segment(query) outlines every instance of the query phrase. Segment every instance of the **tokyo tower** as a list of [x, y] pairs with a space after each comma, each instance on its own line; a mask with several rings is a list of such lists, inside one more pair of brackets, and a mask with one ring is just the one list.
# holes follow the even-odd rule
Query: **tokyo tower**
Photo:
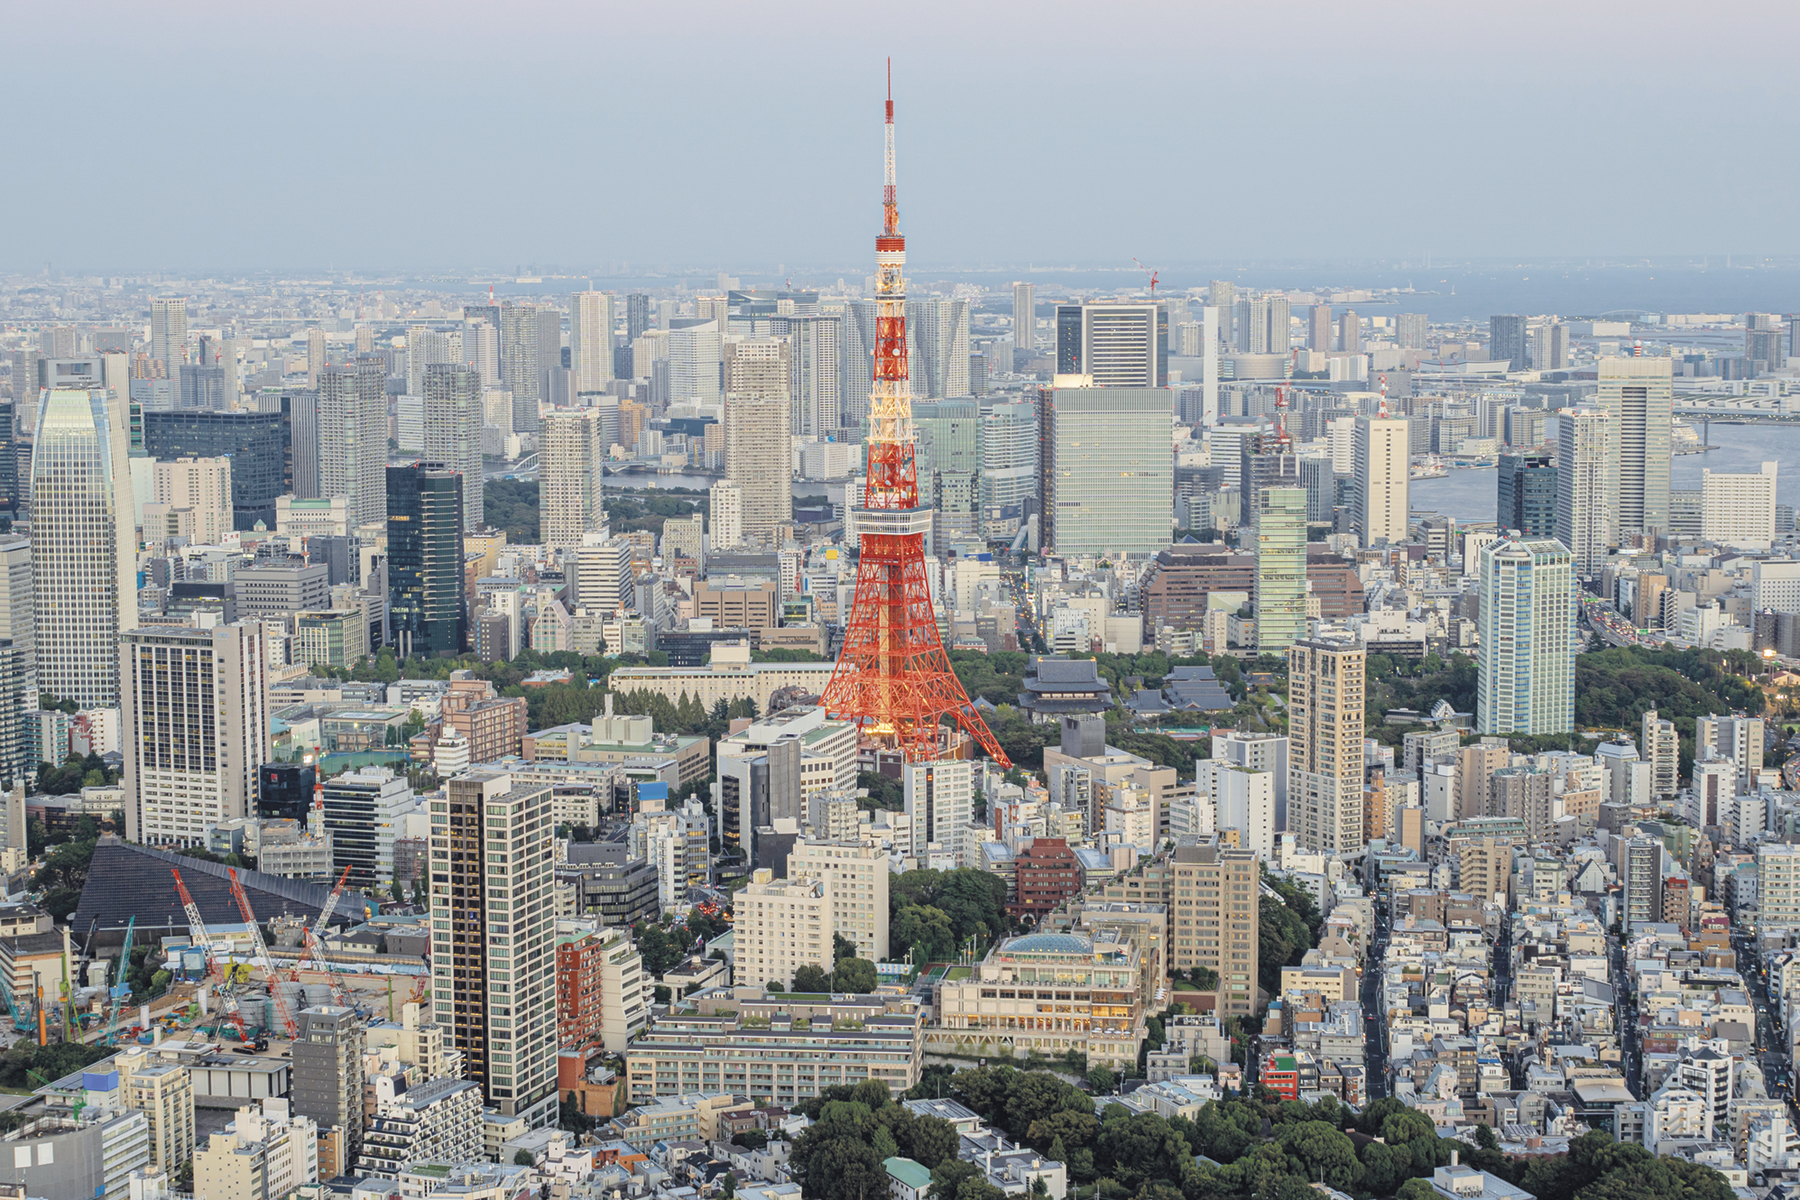
[[856, 722], [865, 734], [891, 741], [914, 762], [938, 757], [940, 718], [951, 715], [998, 763], [1012, 765], [958, 681], [939, 638], [925, 572], [923, 538], [931, 523], [932, 511], [919, 505], [904, 310], [905, 239], [899, 231], [890, 61], [885, 131], [885, 178], [882, 231], [876, 238], [876, 324], [864, 505], [853, 512], [861, 553], [844, 646], [821, 702], [829, 712]]

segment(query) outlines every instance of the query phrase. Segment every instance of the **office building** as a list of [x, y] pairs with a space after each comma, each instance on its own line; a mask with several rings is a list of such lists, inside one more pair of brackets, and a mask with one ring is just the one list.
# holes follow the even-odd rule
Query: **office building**
[[1773, 461], [1763, 461], [1757, 473], [1728, 473], [1702, 469], [1702, 537], [1707, 541], [1742, 550], [1766, 550], [1772, 547], [1775, 535], [1775, 504], [1778, 464]]
[[1338, 317], [1338, 349], [1345, 354], [1362, 354], [1362, 336], [1360, 316], [1353, 310], [1347, 310]]
[[[433, 801], [431, 900], [433, 927], [432, 966], [436, 1022], [451, 1029], [456, 1047], [464, 1053], [467, 1076], [481, 1084], [487, 1105], [536, 1129], [553, 1125], [557, 1114], [555, 993], [553, 972], [552, 787], [517, 782], [508, 774], [477, 768], [449, 781], [447, 801]], [[488, 845], [507, 846], [503, 862], [489, 863]]]
[[1620, 539], [1669, 531], [1672, 409], [1672, 360], [1666, 357], [1642, 358], [1608, 357], [1599, 359], [1597, 407], [1612, 417], [1610, 445], [1617, 465], [1616, 502], [1617, 535]]
[[1513, 314], [1490, 316], [1489, 360], [1496, 362], [1506, 361], [1510, 371], [1524, 370], [1528, 366], [1527, 321], [1524, 316]]
[[1289, 648], [1290, 713], [1289, 736], [1289, 829], [1303, 846], [1320, 853], [1349, 855], [1361, 851], [1363, 818], [1364, 708], [1366, 654], [1360, 643], [1349, 639], [1325, 638], [1299, 641]]
[[[571, 603], [593, 612], [609, 616], [636, 609], [635, 578], [632, 567], [631, 544], [619, 539], [611, 539], [599, 544], [587, 545], [565, 553], [565, 576], [571, 586]], [[706, 587], [703, 580], [697, 587]]]
[[274, 618], [284, 620], [294, 613], [329, 607], [331, 590], [330, 567], [326, 562], [308, 563], [298, 558], [271, 558], [259, 558], [239, 568], [233, 578], [236, 594], [236, 616], [240, 619]]
[[587, 535], [601, 533], [607, 528], [603, 502], [604, 447], [602, 443], [599, 410], [587, 408], [553, 410], [544, 417], [540, 447], [541, 538], [550, 548], [567, 549], [580, 546]]
[[388, 490], [387, 555], [389, 625], [399, 657], [461, 654], [466, 642], [466, 612], [464, 602], [464, 526], [462, 510], [462, 476], [441, 464], [423, 461], [387, 468]]
[[18, 660], [24, 694], [30, 698], [30, 707], [35, 708], [38, 695], [32, 548], [30, 539], [16, 535], [0, 536], [0, 640], [9, 643]]
[[1603, 410], [1567, 409], [1558, 414], [1557, 493], [1556, 538], [1571, 552], [1577, 576], [1590, 577], [1598, 574], [1616, 542], [1619, 465], [1615, 450], [1617, 418]]
[[614, 379], [614, 318], [611, 294], [598, 291], [584, 291], [571, 294], [569, 341], [572, 397], [580, 404], [580, 396], [605, 392], [609, 383]]
[[349, 519], [353, 527], [386, 523], [386, 468], [387, 427], [386, 374], [381, 360], [373, 356], [361, 356], [349, 367], [328, 368], [319, 376], [317, 400], [320, 490], [323, 496], [347, 496]]
[[58, 388], [43, 391], [31, 464], [32, 496], [31, 520], [34, 620], [39, 687], [59, 699], [75, 701], [82, 709], [111, 707], [119, 703], [119, 633], [137, 626], [135, 532], [127, 457], [127, 406], [109, 399], [109, 389], [79, 390]]
[[423, 456], [462, 476], [463, 529], [471, 532], [484, 528], [482, 440], [483, 416], [481, 377], [475, 368], [461, 364], [438, 364], [426, 369], [423, 380]]
[[178, 368], [187, 361], [187, 318], [185, 297], [159, 298], [154, 296], [151, 300], [150, 325], [151, 329], [150, 358], [164, 364], [166, 378], [178, 378]]
[[938, 860], [955, 867], [973, 865], [963, 846], [974, 809], [975, 772], [973, 760], [946, 760], [906, 763], [903, 769], [903, 797], [910, 830], [909, 856], [922, 868]]
[[1678, 733], [1673, 723], [1659, 718], [1657, 710], [1651, 709], [1643, 715], [1640, 742], [1640, 757], [1651, 765], [1653, 795], [1658, 799], [1674, 797], [1678, 789], [1679, 747]]
[[292, 1044], [293, 1064], [290, 1100], [294, 1115], [312, 1120], [320, 1130], [342, 1129], [345, 1163], [355, 1163], [363, 1143], [365, 1103], [363, 1069], [364, 1032], [362, 1018], [352, 1009], [331, 1004], [302, 1009], [297, 1015], [298, 1030]]
[[1756, 377], [1781, 369], [1786, 365], [1788, 334], [1782, 327], [1781, 318], [1775, 314], [1759, 313], [1747, 313], [1745, 319], [1746, 331], [1743, 357]]
[[714, 484], [709, 490], [709, 551], [714, 553], [739, 547], [743, 541], [743, 493], [737, 484], [728, 479]]
[[741, 537], [746, 541], [770, 546], [779, 540], [778, 530], [792, 523], [791, 378], [790, 347], [778, 339], [735, 339], [725, 345], [725, 394], [724, 406], [726, 473], [741, 495]]
[[1477, 730], [1487, 735], [1568, 733], [1573, 730], [1576, 633], [1578, 595], [1572, 554], [1555, 538], [1532, 539], [1508, 537], [1481, 550], [1477, 706]]
[[911, 380], [915, 399], [938, 399], [970, 395], [969, 370], [970, 345], [969, 332], [969, 304], [967, 300], [936, 297], [907, 298], [904, 308]]
[[1427, 314], [1403, 313], [1396, 316], [1396, 345], [1402, 349], [1425, 349], [1427, 334]]
[[167, 538], [182, 537], [193, 545], [220, 545], [234, 526], [229, 458], [181, 459], [154, 462], [152, 473], [152, 499], [143, 505], [143, 538], [147, 545], [158, 546]]
[[719, 320], [682, 324], [679, 320], [668, 335], [669, 397], [671, 403], [718, 404], [721, 396], [720, 373], [722, 337]]
[[330, 364], [327, 352], [327, 341], [324, 331], [316, 327], [307, 330], [307, 388], [312, 389], [318, 388], [320, 379]]
[[977, 432], [980, 465], [978, 478], [981, 534], [986, 537], [1011, 537], [1036, 505], [1038, 478], [1038, 453], [1037, 406], [1023, 400], [985, 405], [981, 411]]
[[1557, 471], [1552, 456], [1542, 453], [1502, 454], [1499, 458], [1497, 497], [1497, 526], [1500, 531], [1515, 531], [1527, 539], [1556, 537]]
[[[1066, 331], [1059, 325], [1059, 339], [1073, 333], [1080, 338], [1072, 360], [1079, 365], [1076, 373], [1090, 376], [1094, 387], [1158, 388], [1167, 385], [1167, 316], [1164, 308], [1154, 303], [1087, 303], [1078, 307], [1079, 330], [1071, 324]], [[1058, 358], [1070, 357], [1067, 349], [1061, 349]]]
[[1334, 349], [1331, 312], [1330, 304], [1315, 304], [1309, 311], [1308, 321], [1307, 344], [1308, 349], [1321, 352], [1329, 352]]
[[415, 795], [405, 779], [384, 767], [370, 766], [325, 779], [322, 787], [323, 825], [332, 838], [334, 876], [349, 868], [351, 886], [369, 893], [394, 879], [394, 842], [405, 834], [405, 818], [415, 807]]
[[[181, 459], [230, 459], [232, 528], [248, 532], [261, 520], [266, 529], [274, 529], [276, 499], [293, 489], [288, 478], [289, 432], [281, 412], [215, 411], [148, 411], [141, 414], [143, 449], [149, 456], [165, 463]], [[307, 460], [316, 461], [316, 439]]]
[[[1100, 387], [1086, 385], [1045, 388], [1039, 391], [1041, 544], [1063, 554], [1152, 554], [1169, 544], [1173, 525], [1173, 456], [1169, 447], [1173, 408], [1170, 393], [1164, 388]], [[1117, 502], [1121, 494], [1133, 498], [1129, 505]]]
[[626, 298], [626, 340], [628, 344], [644, 334], [650, 327], [649, 295], [641, 293], [629, 293]]
[[1380, 415], [1356, 417], [1354, 431], [1353, 518], [1363, 549], [1385, 543], [1396, 546], [1408, 539], [1410, 465], [1409, 418], [1385, 415], [1385, 403]]
[[1256, 529], [1256, 642], [1259, 654], [1281, 654], [1306, 633], [1307, 561], [1307, 493], [1303, 488], [1271, 487], [1261, 491]]
[[1232, 730], [1218, 730], [1213, 733], [1211, 743], [1211, 761], [1270, 773], [1274, 799], [1274, 828], [1278, 831], [1288, 829], [1290, 770], [1288, 737], [1275, 734], [1248, 733]]

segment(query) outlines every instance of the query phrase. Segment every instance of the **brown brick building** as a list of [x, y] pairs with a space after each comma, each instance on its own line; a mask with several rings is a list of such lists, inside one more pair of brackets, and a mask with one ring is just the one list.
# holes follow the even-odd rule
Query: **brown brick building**
[[694, 589], [695, 616], [712, 618], [714, 628], [745, 628], [756, 629], [777, 626], [780, 604], [779, 588], [774, 580], [734, 581], [702, 581], [696, 583]]
[[1080, 891], [1083, 878], [1082, 869], [1066, 838], [1040, 837], [1019, 850], [1014, 859], [1016, 886], [1012, 908], [1015, 915], [1039, 918], [1056, 908], [1066, 898]]
[[[1167, 627], [1182, 630], [1200, 630], [1210, 592], [1246, 592], [1254, 603], [1256, 588], [1256, 561], [1254, 555], [1238, 554], [1220, 542], [1193, 546], [1175, 546], [1160, 552], [1143, 592], [1146, 631]], [[1355, 565], [1322, 543], [1314, 543], [1307, 549], [1307, 576], [1311, 594], [1319, 599], [1321, 617], [1340, 618], [1364, 612], [1364, 589]]]

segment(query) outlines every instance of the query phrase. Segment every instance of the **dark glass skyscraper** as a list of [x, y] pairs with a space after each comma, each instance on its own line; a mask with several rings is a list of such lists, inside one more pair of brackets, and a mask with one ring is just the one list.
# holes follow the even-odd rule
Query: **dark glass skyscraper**
[[271, 532], [276, 526], [276, 499], [287, 491], [288, 434], [281, 412], [184, 410], [142, 412], [144, 451], [153, 458], [168, 461], [183, 457], [230, 457], [234, 529], [242, 531], [252, 530], [260, 519]]
[[387, 468], [389, 612], [396, 651], [400, 656], [454, 654], [464, 650], [466, 619], [463, 585], [462, 477], [439, 462], [423, 461]]
[[1556, 536], [1557, 470], [1549, 454], [1508, 454], [1499, 457], [1497, 522], [1501, 531], [1515, 530], [1527, 538], [1547, 538]]

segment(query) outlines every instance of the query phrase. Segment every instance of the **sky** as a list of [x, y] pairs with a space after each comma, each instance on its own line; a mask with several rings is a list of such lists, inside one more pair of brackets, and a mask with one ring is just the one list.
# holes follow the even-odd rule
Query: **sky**
[[1800, 83], [1788, 60], [1800, 31], [1800, 5], [1765, 5], [1751, 22], [1707, 6], [1656, 0], [1473, 5], [1413, 0], [1123, 3], [788, 0], [784, 3], [346, 2], [121, 4], [13, 5], [6, 54], [12, 166], [31, 170], [0, 190], [0, 268], [505, 270], [530, 264], [862, 269], [879, 223], [884, 59], [893, 56], [902, 223], [915, 266], [1408, 259], [1501, 256], [1783, 255], [1800, 253], [1793, 129]]

